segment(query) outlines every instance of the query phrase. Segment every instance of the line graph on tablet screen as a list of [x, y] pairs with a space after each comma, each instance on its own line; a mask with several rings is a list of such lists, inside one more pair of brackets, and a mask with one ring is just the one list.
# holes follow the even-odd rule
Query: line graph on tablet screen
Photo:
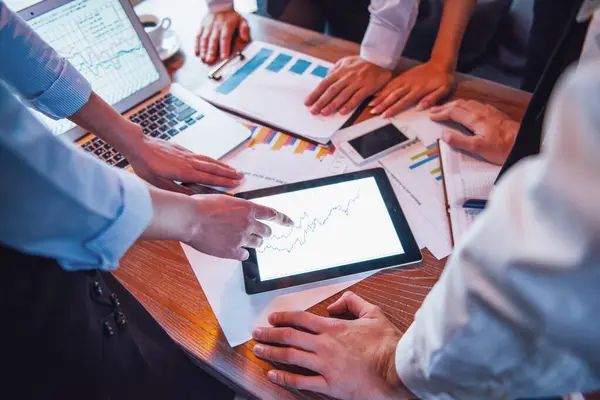
[[[131, 95], [142, 88], [159, 79], [159, 74], [126, 14], [118, 0], [78, 0], [64, 5], [29, 21], [32, 28], [62, 56], [70, 62], [90, 83], [94, 91], [107, 102], [112, 105]], [[69, 121], [54, 121], [42, 119], [57, 134], [69, 129]]]
[[374, 177], [357, 180], [254, 199], [252, 201], [278, 210], [288, 215], [296, 224], [292, 227], [285, 227], [265, 221], [272, 229], [271, 238], [265, 238], [263, 244], [255, 251], [262, 281], [369, 260], [403, 253], [403, 249]]
[[295, 226], [289, 229], [289, 231], [278, 235], [273, 235], [265, 240], [264, 244], [256, 252], [263, 253], [271, 251], [292, 253], [296, 247], [305, 245], [309, 239], [310, 234], [323, 227], [331, 220], [333, 220], [337, 217], [349, 217], [351, 205], [360, 198], [360, 191], [358, 191], [355, 196], [348, 200], [345, 205], [340, 205], [330, 208], [324, 218], [312, 217], [305, 212]]

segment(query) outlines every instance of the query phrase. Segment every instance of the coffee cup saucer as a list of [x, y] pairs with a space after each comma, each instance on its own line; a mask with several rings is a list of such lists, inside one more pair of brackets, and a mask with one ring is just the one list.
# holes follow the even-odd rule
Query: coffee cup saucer
[[175, 31], [171, 30], [165, 31], [163, 40], [161, 48], [158, 51], [159, 56], [162, 61], [166, 61], [175, 55], [179, 50], [181, 46], [181, 41], [179, 37]]

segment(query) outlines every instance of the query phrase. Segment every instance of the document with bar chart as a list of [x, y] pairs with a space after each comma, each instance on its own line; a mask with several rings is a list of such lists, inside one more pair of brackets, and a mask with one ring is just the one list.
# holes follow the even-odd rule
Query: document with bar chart
[[328, 147], [314, 144], [268, 128], [246, 123], [245, 125], [252, 131], [252, 137], [247, 146], [242, 147], [228, 155], [223, 161], [245, 174], [245, 180], [236, 188], [235, 192], [240, 192], [263, 188], [344, 173], [348, 164], [348, 159], [333, 147]]
[[281, 47], [261, 42], [252, 42], [243, 52], [245, 59], [230, 62], [222, 71], [222, 80], [209, 80], [197, 90], [196, 94], [217, 105], [279, 129], [306, 137], [316, 142], [326, 144], [337, 130], [339, 130], [349, 117], [337, 113], [331, 116], [316, 116], [311, 114], [309, 108], [304, 105], [304, 100], [327, 74], [333, 65], [322, 60]]
[[412, 209], [417, 210], [426, 221], [430, 229], [427, 235], [427, 246], [437, 258], [442, 258], [450, 253], [452, 246], [450, 227], [446, 210], [446, 206], [438, 143], [427, 145], [420, 140], [407, 147], [399, 150], [383, 158], [380, 163], [394, 179], [398, 190], [397, 194], [403, 207], [407, 210]]

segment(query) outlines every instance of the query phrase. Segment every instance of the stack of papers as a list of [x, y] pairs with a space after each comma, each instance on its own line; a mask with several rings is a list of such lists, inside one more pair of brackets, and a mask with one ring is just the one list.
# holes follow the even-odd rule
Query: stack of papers
[[469, 199], [488, 199], [501, 168], [501, 167], [452, 148], [441, 140], [439, 146], [445, 187], [448, 204], [448, 213], [450, 217], [452, 234], [454, 243], [458, 243], [460, 238], [475, 220], [482, 210], [472, 209], [466, 209], [461, 206]]

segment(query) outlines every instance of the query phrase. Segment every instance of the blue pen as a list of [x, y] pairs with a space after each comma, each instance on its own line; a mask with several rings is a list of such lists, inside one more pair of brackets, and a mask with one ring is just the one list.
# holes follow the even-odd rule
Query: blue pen
[[484, 209], [487, 203], [487, 200], [477, 199], [467, 199], [463, 204], [463, 208], [468, 209], [477, 209], [481, 210]]

